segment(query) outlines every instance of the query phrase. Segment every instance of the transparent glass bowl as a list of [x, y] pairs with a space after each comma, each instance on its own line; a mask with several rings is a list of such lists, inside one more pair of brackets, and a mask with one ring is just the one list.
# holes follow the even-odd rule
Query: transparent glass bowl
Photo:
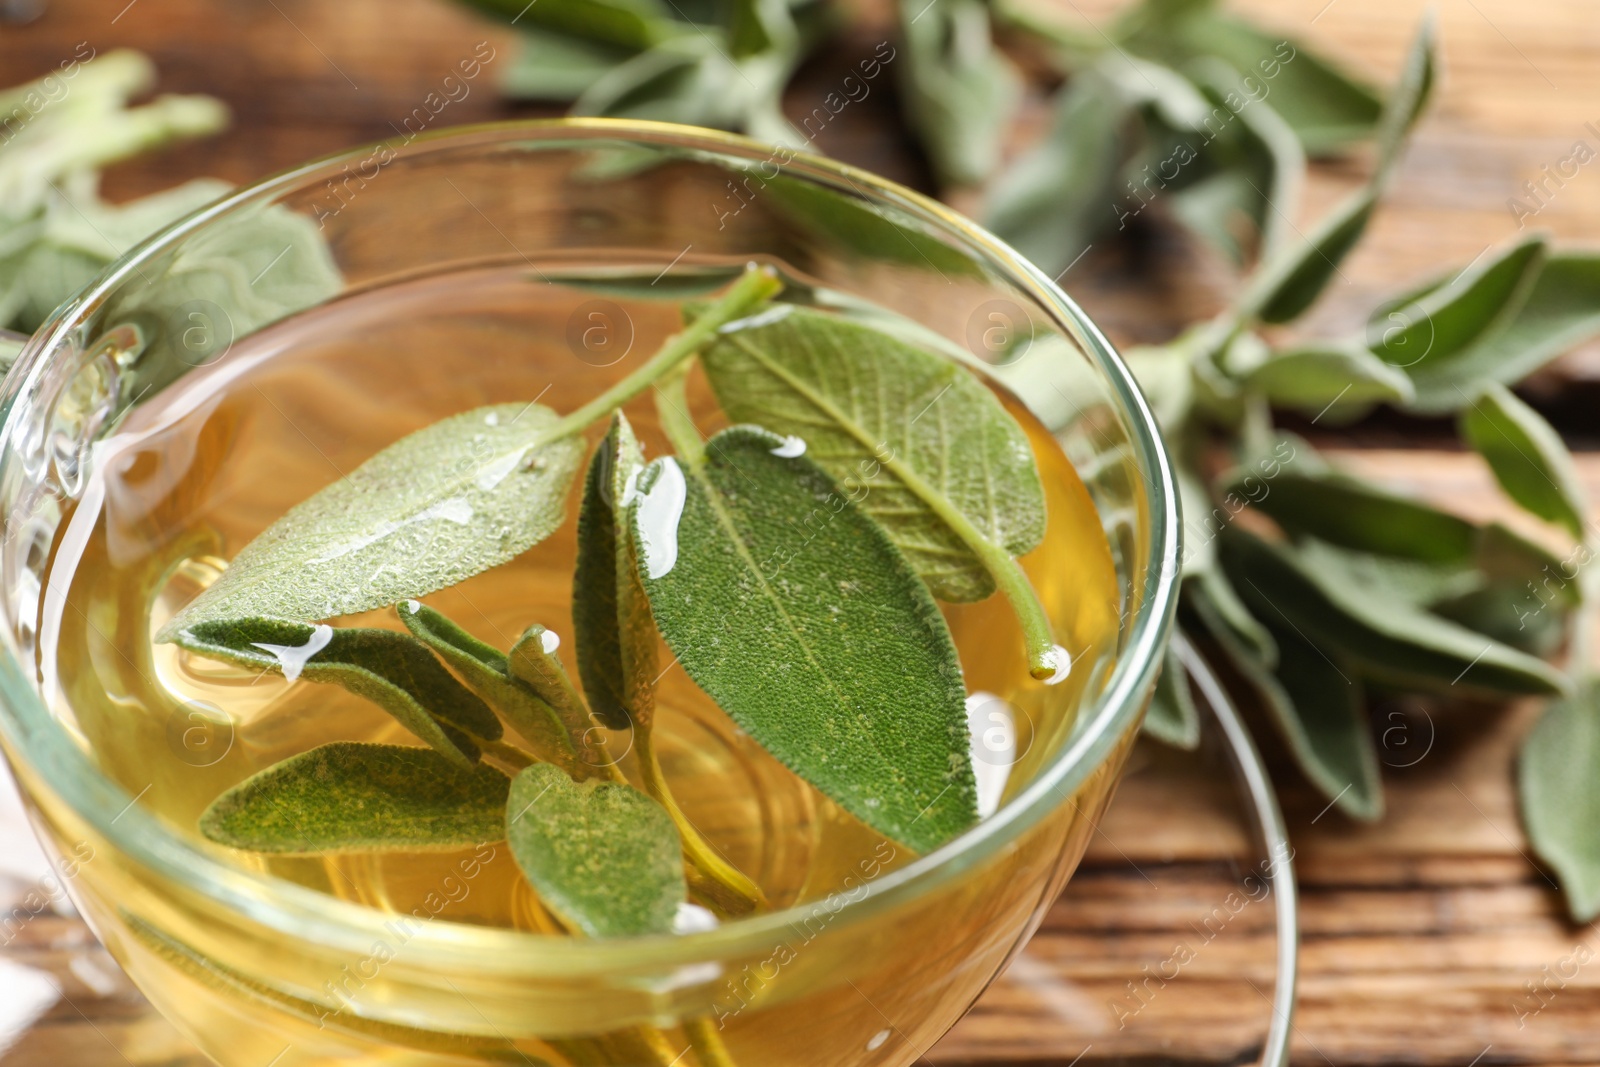
[[[734, 1060], [746, 1067], [909, 1064], [955, 1022], [1026, 939], [1080, 857], [1135, 736], [1172, 618], [1179, 554], [1176, 494], [1155, 424], [1130, 375], [1092, 324], [1047, 278], [991, 236], [945, 207], [849, 167], [719, 134], [661, 124], [584, 120], [474, 127], [343, 153], [246, 188], [144, 243], [62, 309], [33, 338], [0, 392], [0, 570], [6, 595], [0, 670], [0, 737], [33, 812], [37, 829], [87, 920], [155, 1005], [224, 1067], [345, 1063], [567, 1062], [665, 1064], [670, 1055], [584, 1039], [643, 1027], [673, 1030], [688, 1019], [717, 1019]], [[827, 898], [689, 936], [586, 942], [438, 921], [397, 933], [392, 916], [227, 863], [159, 821], [109, 776], [41, 697], [41, 624], [65, 608], [50, 571], [102, 440], [135, 408], [253, 332], [337, 299], [476, 265], [658, 263], [665, 278], [708, 258], [777, 257], [831, 288], [890, 309], [995, 365], [1028, 351], [1060, 362], [1077, 415], [1060, 440], [1091, 493], [1112, 549], [1123, 610], [1116, 650], [1067, 736], [1054, 738], [1028, 783], [980, 826], [935, 852]], [[258, 236], [286, 211], [311, 221], [337, 267], [336, 284], [272, 277], [276, 254]]]

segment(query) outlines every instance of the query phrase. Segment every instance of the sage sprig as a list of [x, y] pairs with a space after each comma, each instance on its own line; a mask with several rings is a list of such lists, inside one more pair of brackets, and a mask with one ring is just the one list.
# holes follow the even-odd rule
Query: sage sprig
[[[1308, 340], [1273, 330], [1307, 311], [1331, 283], [1375, 212], [1435, 80], [1434, 25], [1425, 20], [1390, 97], [1383, 101], [1295, 44], [1280, 44], [1202, 4], [1148, 3], [1131, 8], [1110, 36], [1148, 66], [1137, 80], [1116, 74], [1098, 46], [1013, 3], [999, 8], [1006, 21], [1051, 44], [1072, 77], [1058, 99], [1061, 125], [994, 186], [995, 223], [1047, 267], [1065, 266], [1106, 223], [1083, 216], [1081, 190], [1106, 186], [1108, 165], [1131, 144], [1151, 144], [1138, 167], [1196, 128], [1194, 90], [1213, 99], [1221, 84], [1205, 72], [1218, 59], [1272, 92], [1236, 99], [1226, 126], [1156, 185], [1168, 199], [1171, 219], [1193, 226], [1196, 203], [1254, 220], [1259, 251], [1228, 307], [1164, 346], [1131, 350], [1128, 360], [1150, 395], [1176, 459], [1188, 537], [1180, 622], [1197, 644], [1230, 662], [1245, 694], [1264, 710], [1306, 778], [1349, 816], [1372, 820], [1382, 812], [1381, 775], [1364, 706], [1370, 691], [1401, 691], [1477, 699], [1562, 693], [1524, 749], [1518, 774], [1526, 826], [1536, 852], [1561, 876], [1575, 918], [1600, 914], [1600, 856], [1573, 827], [1594, 800], [1594, 683], [1585, 666], [1600, 594], [1584, 569], [1597, 551], [1585, 499], [1560, 436], [1508, 387], [1579, 342], [1600, 333], [1600, 254], [1551, 248], [1541, 235], [1520, 239], [1377, 306], [1358, 335]], [[1424, 415], [1455, 413], [1463, 442], [1480, 454], [1508, 497], [1573, 545], [1570, 554], [1553, 553], [1497, 524], [1480, 525], [1336, 470], [1301, 441], [1273, 431], [1271, 409], [1288, 409], [1327, 425], [1356, 420], [1380, 403]], [[1274, 120], [1253, 124], [1262, 143], [1221, 168], [1216, 160], [1247, 113], [1282, 120], [1309, 154], [1374, 136], [1376, 153], [1369, 181], [1297, 239], [1273, 238], [1263, 208], [1293, 216], [1294, 152], [1266, 150]], [[1148, 729], [1171, 744], [1194, 744], [1186, 681], [1158, 688]], [[1024, 397], [1044, 395], [1061, 368], [1042, 356], [1003, 369], [1006, 381]], [[1247, 247], [1201, 225], [1196, 234], [1248, 263]], [[1574, 651], [1568, 674], [1543, 661], [1565, 637]], [[1277, 528], [1257, 534], [1233, 519], [1246, 506]], [[1045, 402], [1037, 413], [1060, 430], [1075, 414]], [[1248, 183], [1254, 198], [1228, 192]]]

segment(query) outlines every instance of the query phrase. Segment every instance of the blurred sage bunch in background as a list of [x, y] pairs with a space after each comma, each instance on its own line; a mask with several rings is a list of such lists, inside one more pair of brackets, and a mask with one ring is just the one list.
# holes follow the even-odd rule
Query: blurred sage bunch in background
[[[1508, 387], [1600, 330], [1600, 257], [1529, 236], [1384, 301], [1352, 335], [1309, 339], [1293, 325], [1318, 299], [1371, 221], [1435, 84], [1435, 29], [1422, 25], [1393, 89], [1383, 93], [1298, 41], [1230, 14], [1212, 0], [1141, 0], [1103, 26], [1063, 20], [1038, 0], [900, 0], [892, 56], [906, 123], [945, 192], [978, 190], [983, 222], [1054, 277], [1071, 268], [1095, 241], [1112, 239], [1135, 219], [1179, 227], [1235, 271], [1227, 305], [1166, 343], [1125, 353], [1157, 412], [1179, 473], [1187, 537], [1180, 623], [1317, 789], [1352, 819], [1378, 819], [1384, 802], [1368, 699], [1398, 694], [1457, 707], [1527, 695], [1557, 696], [1522, 754], [1519, 782], [1526, 825], [1538, 854], [1560, 875], [1575, 917], [1600, 914], [1600, 706], [1584, 655], [1592, 641], [1594, 533], [1572, 463], [1556, 431]], [[843, 15], [822, 0], [538, 0], [468, 0], [518, 26], [524, 49], [503, 86], [514, 97], [571, 101], [574, 113], [660, 119], [721, 127], [792, 147], [809, 146], [820, 124], [785, 116], [781, 92], [808, 50], [824, 45]], [[1499, 523], [1478, 523], [1353, 476], [1274, 423], [1274, 411], [1296, 412], [1326, 427], [1352, 423], [1382, 404], [1424, 416], [1455, 415], [1463, 443], [1479, 452], [1509, 497], [1551, 528], [1536, 542]], [[1055, 429], [1073, 422], [1094, 385], [1044, 344], [997, 371]], [[1300, 199], [1308, 159], [1358, 153], [1370, 159], [1367, 182], [1321, 219], [1302, 223]], [[1172, 656], [1146, 726], [1171, 744], [1197, 744], [1199, 726], [1182, 668]], [[1036, 142], [1008, 152], [1030, 78], [1051, 116]], [[1550, 663], [1566, 647], [1568, 671]]]
[[127, 204], [111, 206], [99, 197], [99, 168], [175, 142], [214, 133], [227, 125], [227, 111], [218, 101], [206, 96], [163, 95], [135, 108], [128, 101], [152, 89], [157, 73], [147, 57], [127, 50], [98, 56], [85, 44], [51, 74], [0, 93], [0, 328], [31, 332], [60, 303], [145, 236], [214, 199], [229, 188], [226, 183], [203, 178]]

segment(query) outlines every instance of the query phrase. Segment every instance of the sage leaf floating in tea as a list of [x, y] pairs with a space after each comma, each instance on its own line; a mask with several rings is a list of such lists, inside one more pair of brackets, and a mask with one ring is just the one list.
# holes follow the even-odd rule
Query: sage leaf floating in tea
[[843, 495], [820, 465], [791, 449], [788, 438], [744, 425], [724, 431], [706, 442], [704, 456], [657, 459], [638, 477], [631, 525], [644, 585], [657, 626], [688, 675], [764, 748], [868, 826], [920, 852], [934, 849], [976, 821], [976, 799], [960, 665], [948, 628], [923, 583], [883, 530]]
[[510, 560], [551, 534], [564, 520], [566, 494], [584, 453], [583, 444], [552, 410], [533, 404], [503, 404], [471, 410], [430, 425], [391, 445], [348, 474], [290, 510], [241, 550], [221, 577], [163, 627], [157, 640], [179, 640], [198, 623], [252, 617], [313, 621], [376, 609], [425, 595]]
[[559, 766], [575, 777], [584, 777], [593, 769], [579, 759], [579, 745], [575, 744], [568, 725], [560, 715], [528, 685], [510, 674], [507, 654], [473, 637], [442, 613], [412, 600], [397, 606], [397, 613], [408, 630], [450, 666], [481, 699], [496, 711], [530, 744], [536, 757]]
[[192, 652], [238, 664], [282, 673], [288, 678], [336, 684], [379, 705], [413, 733], [453, 763], [466, 767], [479, 757], [479, 741], [499, 740], [504, 730], [491, 710], [437, 661], [426, 645], [404, 634], [369, 628], [337, 628], [271, 619], [245, 618], [197, 623], [184, 630], [179, 644]]
[[634, 478], [643, 465], [643, 454], [626, 417], [618, 413], [592, 460], [586, 478], [578, 522], [578, 556], [573, 578], [573, 618], [578, 670], [591, 709], [600, 720], [613, 729], [627, 728], [642, 710], [647, 715], [648, 690], [631, 694], [629, 679], [655, 678], [655, 633], [638, 579], [632, 539], [617, 536], [618, 521]]
[[789, 438], [784, 446], [824, 468], [864, 513], [879, 523], [940, 600], [980, 601], [1001, 587], [1016, 608], [1030, 650], [1030, 665], [1049, 676], [1050, 631], [1030, 585], [1013, 559], [1039, 544], [1046, 520], [1042, 487], [1027, 436], [994, 396], [964, 367], [866, 326], [809, 309], [795, 308], [724, 331], [701, 357], [719, 402], [735, 421], [757, 424]]
[[687, 895], [678, 832], [664, 808], [630, 785], [611, 782], [574, 782], [555, 767], [539, 763], [520, 772], [512, 783], [504, 814], [504, 832], [519, 866], [545, 903], [570, 927], [592, 937], [614, 937], [671, 933], [677, 912]]
[[272, 853], [450, 850], [504, 838], [504, 815], [511, 782], [505, 774], [484, 764], [465, 769], [436, 752], [422, 748], [335, 741], [296, 755], [256, 774], [218, 796], [201, 816], [200, 827], [206, 838], [229, 847]]

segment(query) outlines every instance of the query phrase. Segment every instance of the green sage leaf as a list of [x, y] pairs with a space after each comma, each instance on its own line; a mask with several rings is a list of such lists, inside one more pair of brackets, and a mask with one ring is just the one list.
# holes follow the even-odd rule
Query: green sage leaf
[[1335, 578], [1318, 573], [1302, 562], [1291, 547], [1269, 543], [1235, 526], [1222, 531], [1219, 556], [1227, 576], [1256, 617], [1267, 623], [1291, 628], [1325, 652], [1353, 662], [1366, 675], [1378, 680], [1433, 691], [1493, 696], [1563, 692], [1565, 677], [1547, 663], [1415, 607], [1380, 584], [1353, 585], [1345, 574]]
[[512, 677], [526, 685], [561, 717], [575, 737], [587, 734], [595, 724], [588, 704], [574, 686], [558, 654], [560, 636], [543, 626], [536, 624], [528, 628], [512, 647], [508, 655], [508, 669]]
[[959, 185], [981, 183], [1000, 157], [1002, 142], [1021, 94], [1020, 77], [993, 42], [988, 6], [980, 0], [901, 0], [900, 11], [907, 55], [899, 66], [902, 97], [907, 114], [942, 183]]
[[1444, 563], [1470, 559], [1479, 534], [1470, 522], [1409, 497], [1395, 493], [1349, 475], [1330, 470], [1318, 471], [1304, 468], [1283, 472], [1271, 481], [1269, 493], [1253, 504], [1292, 534], [1315, 537], [1333, 544], [1377, 554]]
[[658, 0], [543, 0], [532, 6], [513, 0], [465, 0], [472, 6], [488, 14], [526, 26], [533, 26], [630, 51], [640, 51], [685, 32], [693, 32], [690, 26], [673, 19], [673, 8]]
[[185, 649], [225, 661], [282, 673], [289, 679], [336, 684], [379, 705], [432, 748], [458, 765], [467, 766], [480, 754], [472, 736], [491, 742], [502, 737], [503, 727], [488, 707], [443, 667], [425, 645], [406, 635], [379, 629], [316, 626], [273, 619], [245, 618], [199, 622], [182, 630], [175, 639]]
[[504, 94], [515, 99], [550, 101], [570, 101], [576, 99], [632, 54], [631, 50], [538, 28], [522, 30], [517, 53], [507, 68], [500, 73], [499, 86]]
[[641, 702], [629, 691], [628, 679], [643, 674], [654, 678], [655, 634], [638, 580], [631, 538], [616, 536], [629, 484], [643, 465], [643, 453], [626, 418], [619, 411], [589, 466], [578, 524], [578, 554], [573, 583], [573, 622], [579, 675], [592, 712], [608, 727], [621, 730], [633, 723]]
[[1337, 421], [1344, 410], [1363, 409], [1375, 402], [1407, 403], [1415, 393], [1406, 373], [1382, 361], [1365, 347], [1352, 344], [1296, 348], [1276, 354], [1255, 368], [1246, 378], [1247, 386], [1260, 391], [1274, 405]]
[[966, 368], [865, 326], [800, 307], [780, 317], [721, 334], [700, 356], [718, 399], [732, 420], [757, 424], [794, 439], [790, 444], [828, 472], [865, 513], [878, 521], [940, 599], [962, 602], [983, 599], [995, 590], [995, 580], [981, 558], [950, 520], [964, 520], [989, 542], [1018, 557], [1037, 545], [1044, 531], [1043, 490], [1024, 431]]
[[971, 255], [903, 217], [893, 216], [864, 198], [819, 184], [792, 178], [780, 173], [760, 186], [764, 196], [768, 196], [774, 209], [792, 223], [805, 229], [809, 238], [845, 253], [870, 260], [901, 264], [944, 278], [985, 278], [984, 269]]
[[1203, 592], [1191, 600], [1196, 612], [1217, 642], [1255, 692], [1287, 744], [1298, 766], [1318, 790], [1351, 817], [1364, 821], [1375, 821], [1383, 812], [1381, 776], [1369, 726], [1365, 716], [1364, 690], [1354, 667], [1339, 660], [1338, 654], [1311, 642], [1294, 626], [1262, 622], [1270, 631], [1279, 656], [1276, 668], [1269, 668], [1222, 620]]
[[1439, 358], [1429, 357], [1408, 368], [1417, 390], [1411, 409], [1426, 413], [1453, 411], [1465, 404], [1485, 380], [1509, 384], [1520, 380], [1552, 359], [1600, 332], [1600, 255], [1584, 252], [1564, 252], [1547, 254], [1523, 297], [1513, 291], [1504, 306], [1512, 310], [1503, 320], [1495, 318], [1470, 344]]
[[1143, 722], [1143, 731], [1164, 744], [1190, 751], [1198, 749], [1201, 728], [1199, 714], [1189, 687], [1188, 673], [1170, 646], [1165, 653], [1162, 670]]
[[262, 617], [307, 622], [366, 611], [426, 595], [512, 559], [553, 532], [564, 521], [565, 497], [584, 451], [581, 439], [559, 428], [558, 415], [532, 403], [489, 406], [447, 418], [405, 437], [286, 513], [241, 550], [221, 577], [163, 627], [156, 639], [169, 642], [199, 623], [239, 618]]
[[555, 767], [537, 764], [523, 770], [513, 781], [504, 814], [504, 832], [519, 866], [544, 903], [568, 925], [591, 937], [616, 937], [671, 933], [677, 910], [688, 894], [677, 831], [667, 811], [646, 795], [626, 784], [596, 781], [576, 783]]
[[1573, 462], [1559, 434], [1534, 410], [1501, 385], [1491, 382], [1460, 413], [1459, 426], [1462, 437], [1485, 459], [1506, 494], [1531, 513], [1565, 528], [1575, 540], [1583, 540], [1586, 522], [1586, 499]]
[[503, 838], [509, 778], [487, 764], [465, 769], [429, 749], [350, 742], [333, 742], [285, 760], [254, 775], [220, 795], [203, 813], [199, 825], [206, 838], [229, 847], [259, 852], [290, 853], [453, 850]]
[[450, 666], [481, 699], [498, 712], [524, 738], [540, 759], [558, 765], [574, 777], [584, 777], [590, 766], [577, 758], [583, 742], [575, 742], [561, 716], [526, 684], [509, 674], [508, 655], [470, 635], [442, 613], [413, 600], [396, 606], [397, 614], [410, 632]]
[[1391, 179], [1405, 139], [1427, 103], [1435, 78], [1435, 19], [1430, 13], [1424, 20], [1406, 58], [1399, 82], [1386, 102], [1378, 131], [1377, 159], [1373, 173], [1364, 187], [1319, 221], [1304, 240], [1263, 264], [1243, 299], [1242, 306], [1265, 322], [1279, 323], [1291, 320], [1309, 308], [1338, 271], [1340, 263], [1357, 243]]
[[1054, 116], [1049, 132], [997, 177], [986, 197], [985, 220], [988, 227], [1052, 276], [1058, 276], [1085, 251], [1097, 235], [1116, 220], [1117, 191], [1115, 187], [1121, 130], [1131, 112], [1127, 103], [1095, 68], [1081, 73], [1058, 92], [1052, 106]]
[[1600, 914], [1600, 840], [1593, 831], [1600, 822], [1600, 694], [1591, 678], [1570, 698], [1550, 703], [1536, 726], [1527, 738], [1518, 756], [1518, 791], [1524, 825], [1535, 854], [1555, 871], [1564, 891], [1573, 921], [1586, 924]]
[[[1529, 296], [1547, 258], [1544, 238], [1535, 235], [1479, 263], [1383, 304], [1369, 317], [1364, 341], [1380, 359], [1418, 379], [1421, 390], [1428, 391], [1431, 378], [1437, 387], [1449, 374], [1450, 364], [1472, 350], [1475, 344], [1513, 320]], [[1464, 403], [1466, 398], [1454, 397], [1455, 402]]]
[[1373, 135], [1382, 110], [1382, 100], [1377, 91], [1297, 41], [1267, 33], [1245, 21], [1217, 11], [1208, 3], [1188, 11], [1166, 12], [1144, 19], [1139, 31], [1129, 37], [1129, 47], [1136, 52], [1181, 67], [1210, 56], [1230, 64], [1241, 81], [1252, 79], [1235, 90], [1237, 100], [1250, 100], [1243, 111], [1267, 101], [1295, 132], [1308, 154], [1323, 155]]
[[657, 459], [639, 476], [631, 523], [645, 588], [659, 629], [689, 676], [768, 751], [866, 825], [916, 850], [929, 851], [972, 825], [977, 814], [960, 664], [947, 627], [922, 582], [879, 525], [847, 498], [820, 466], [788, 447], [788, 440], [755, 427], [734, 427], [711, 438], [700, 460]]

